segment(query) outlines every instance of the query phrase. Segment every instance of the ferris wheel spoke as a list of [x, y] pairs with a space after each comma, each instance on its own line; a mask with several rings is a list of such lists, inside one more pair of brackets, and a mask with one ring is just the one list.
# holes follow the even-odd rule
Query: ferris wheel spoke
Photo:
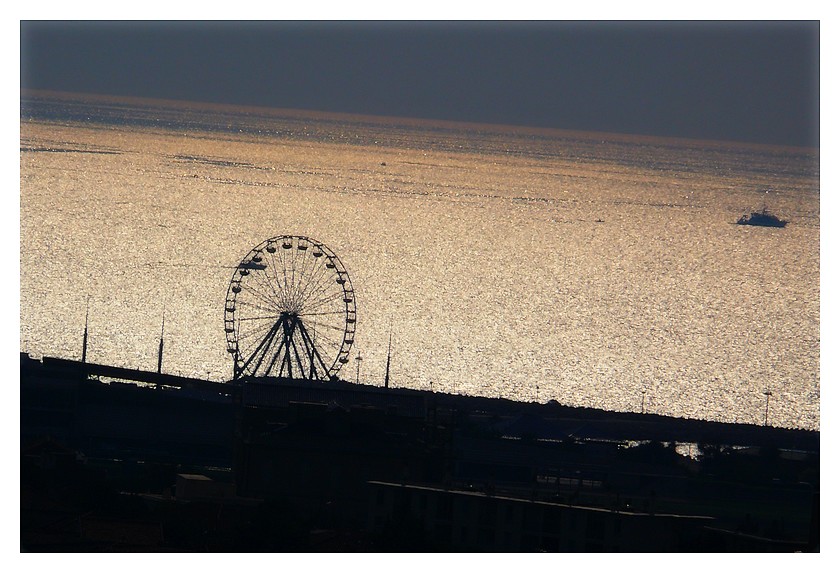
[[266, 277], [265, 269], [252, 272], [253, 280], [253, 286], [249, 285], [253, 294], [258, 295], [264, 300], [276, 306], [278, 305], [279, 296], [271, 281]]
[[317, 309], [316, 308], [318, 301], [322, 300], [338, 293], [331, 293], [326, 289], [321, 289], [323, 290], [316, 291], [301, 300], [300, 307], [304, 312], [310, 312]]
[[336, 326], [342, 330], [346, 330], [346, 321], [343, 316], [339, 315], [308, 315], [299, 317], [305, 322], [307, 326], [312, 325], [319, 325]]
[[307, 290], [311, 290], [324, 281], [325, 273], [327, 269], [324, 263], [322, 263], [323, 251], [321, 250], [321, 257], [314, 257], [314, 252], [311, 260], [312, 266], [307, 283], [308, 287], [304, 292]]
[[[325, 345], [317, 343], [313, 343], [317, 351], [320, 360], [320, 356], [327, 355], [327, 352], [333, 352], [333, 349], [325, 346]], [[329, 372], [330, 367], [321, 359], [321, 363], [325, 371]]]
[[330, 317], [304, 317], [300, 318], [307, 328], [313, 328], [317, 330], [317, 332], [328, 338], [331, 336], [327, 329], [331, 332], [345, 332], [347, 329], [346, 322], [343, 320], [330, 319]]
[[292, 297], [294, 296], [294, 290], [296, 287], [296, 275], [297, 257], [296, 255], [298, 251], [297, 246], [298, 245], [292, 244], [293, 254], [289, 257], [291, 260], [291, 266], [289, 270], [289, 284], [288, 288], [289, 296]]
[[317, 330], [313, 329], [310, 333], [314, 335], [315, 339], [312, 344], [321, 355], [332, 359], [341, 347], [341, 339], [337, 337], [337, 333], [333, 333], [329, 335], [324, 334], [323, 331], [319, 333]]
[[266, 321], [258, 323], [248, 322], [239, 322], [236, 326], [236, 332], [238, 333], [241, 340], [247, 339], [253, 335], [252, 333], [257, 333], [264, 332], [272, 326], [274, 321]]
[[275, 320], [270, 323], [265, 322], [260, 324], [248, 323], [246, 328], [242, 328], [241, 324], [237, 329], [239, 343], [250, 343], [251, 341], [260, 337], [268, 330], [274, 327]]
[[282, 299], [280, 295], [275, 288], [273, 283], [266, 274], [265, 269], [259, 271], [255, 271], [251, 274], [256, 277], [254, 281], [262, 285], [262, 291], [257, 291], [255, 287], [252, 292], [258, 292], [272, 304], [280, 308], [278, 301]]
[[315, 262], [315, 256], [312, 257], [313, 261], [310, 269], [309, 260], [306, 255], [307, 251], [303, 251], [301, 266], [299, 270], [298, 279], [294, 291], [294, 303], [299, 306], [304, 292], [310, 287], [312, 275], [317, 265]]
[[347, 328], [340, 327], [333, 325], [312, 320], [306, 322], [309, 324], [339, 332], [345, 332]]
[[272, 328], [264, 329], [259, 331], [247, 333], [247, 336], [240, 337], [239, 344], [240, 353], [246, 358], [252, 355], [258, 347], [266, 332]]
[[249, 333], [249, 335], [241, 337], [239, 341], [240, 342], [239, 349], [242, 356], [247, 357], [251, 357], [260, 345], [260, 343], [265, 335], [266, 330], [261, 330], [261, 331]]
[[312, 343], [321, 354], [335, 354], [336, 348], [341, 347], [341, 340], [334, 333], [331, 339], [328, 335], [322, 334], [321, 336], [317, 336], [317, 330], [312, 330]]
[[318, 349], [333, 349], [340, 345], [340, 341], [344, 334], [343, 330], [321, 327], [309, 323], [306, 327], [317, 327], [319, 336], [317, 338], [313, 343]]
[[241, 347], [239, 351], [240, 353], [240, 360], [242, 363], [240, 367], [244, 372], [247, 365], [248, 360], [247, 359], [253, 356], [255, 352], [259, 345], [259, 340], [254, 342], [246, 347]]
[[281, 294], [281, 300], [287, 300], [287, 294], [285, 290], [284, 285], [280, 282], [278, 273], [277, 272], [277, 256], [271, 256], [269, 260], [270, 260], [270, 264], [274, 278], [274, 283]]
[[[275, 265], [274, 268], [278, 284], [283, 294], [284, 300], [288, 300], [289, 291], [288, 286], [289, 281], [286, 249], [281, 247], [280, 252], [280, 257], [274, 260]], [[282, 269], [283, 281], [281, 285], [277, 271], [278, 262]]]
[[[333, 317], [337, 318], [343, 315], [346, 317], [347, 314], [346, 309], [343, 304], [339, 305], [336, 300], [325, 301], [320, 304], [316, 305], [311, 304], [306, 307], [306, 312], [302, 314], [308, 317], [315, 316], [324, 318], [329, 317]], [[346, 318], [341, 321], [346, 323]]]
[[280, 310], [272, 306], [266, 306], [266, 304], [259, 300], [255, 300], [250, 297], [237, 299], [234, 303], [238, 312], [242, 306], [243, 307], [252, 308], [264, 311], [268, 313], [278, 313]]
[[[279, 311], [280, 307], [277, 301], [277, 298], [272, 299], [264, 293], [256, 289], [248, 284], [243, 283], [239, 284], [241, 289], [250, 293], [255, 297], [268, 304], [275, 308]], [[276, 298], [276, 292], [275, 295]]]
[[302, 306], [314, 296], [319, 296], [330, 289], [333, 284], [333, 277], [325, 271], [326, 267], [323, 267], [317, 279], [313, 280], [310, 287], [303, 295], [301, 301]]
[[277, 312], [277, 309], [273, 308], [269, 308], [260, 304], [246, 300], [238, 301], [235, 303], [237, 307], [244, 306], [266, 312]]
[[342, 291], [343, 292], [334, 293], [323, 297], [317, 300], [311, 302], [307, 307], [307, 311], [315, 311], [320, 310], [324, 307], [343, 298], [346, 294]]
[[255, 339], [260, 337], [269, 329], [274, 325], [264, 323], [256, 326], [248, 325], [252, 327], [247, 329], [241, 328], [238, 331], [238, 340], [241, 347], [251, 343]]
[[275, 313], [274, 315], [256, 316], [250, 316], [244, 317], [237, 319], [240, 321], [267, 320], [276, 321], [278, 317]]
[[250, 336], [249, 338], [240, 340], [239, 348], [240, 354], [244, 357], [248, 357], [252, 355], [259, 345], [260, 342], [265, 334], [265, 331], [260, 331], [257, 336]]
[[323, 282], [325, 275], [332, 273], [326, 266], [326, 261], [322, 262], [320, 258], [313, 257], [314, 262], [312, 274], [310, 278], [310, 284], [319, 284]]
[[298, 314], [302, 317], [317, 316], [337, 315], [343, 315], [347, 314], [345, 310], [337, 310], [335, 311], [313, 312], [304, 312]]
[[[291, 282], [289, 295], [292, 304], [297, 305], [306, 272], [306, 252], [296, 248], [294, 252], [293, 263], [293, 279]], [[300, 246], [300, 242], [298, 242], [298, 247]]]
[[[289, 258], [284, 250], [283, 252], [282, 261], [282, 268], [283, 280], [281, 290], [285, 301], [287, 302], [291, 300], [292, 294], [291, 280], [293, 261], [290, 264]], [[279, 278], [278, 279], [278, 285], [280, 285]]]
[[271, 325], [278, 320], [278, 316], [276, 313], [271, 315], [264, 315], [242, 316], [234, 318], [235, 324], [240, 327], [254, 328], [258, 329], [263, 328], [266, 323]]

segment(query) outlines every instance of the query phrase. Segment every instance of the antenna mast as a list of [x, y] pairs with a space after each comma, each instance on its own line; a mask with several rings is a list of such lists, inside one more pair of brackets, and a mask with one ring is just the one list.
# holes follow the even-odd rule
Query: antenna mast
[[163, 313], [161, 329], [159, 345], [158, 354], [157, 369], [157, 373], [160, 374], [162, 370], [162, 360], [164, 343], [163, 334], [164, 336], [165, 314], [165, 307]]
[[82, 363], [86, 363], [87, 348], [88, 336], [88, 328], [89, 306], [89, 296], [88, 298], [86, 308], [85, 325], [83, 337], [83, 345], [81, 361]]
[[389, 339], [387, 356], [385, 376], [385, 388], [387, 389], [389, 386], [389, 376], [391, 357], [391, 343], [392, 333], [389, 328]]

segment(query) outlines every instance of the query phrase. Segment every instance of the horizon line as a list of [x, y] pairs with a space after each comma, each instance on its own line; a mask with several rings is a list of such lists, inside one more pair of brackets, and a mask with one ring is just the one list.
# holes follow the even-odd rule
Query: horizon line
[[195, 106], [218, 111], [259, 111], [268, 115], [288, 115], [305, 118], [349, 121], [362, 119], [383, 125], [398, 122], [414, 126], [465, 128], [476, 130], [489, 130], [551, 136], [573, 136], [588, 139], [608, 139], [612, 141], [660, 143], [658, 144], [677, 143], [691, 147], [732, 147], [814, 153], [819, 155], [820, 147], [764, 143], [735, 140], [715, 140], [662, 135], [639, 134], [622, 132], [595, 131], [526, 125], [455, 120], [420, 117], [397, 116], [296, 108], [164, 98], [118, 94], [103, 94], [87, 92], [74, 92], [57, 90], [20, 88], [20, 103], [27, 97], [37, 97], [67, 100], [137, 103], [180, 108]]

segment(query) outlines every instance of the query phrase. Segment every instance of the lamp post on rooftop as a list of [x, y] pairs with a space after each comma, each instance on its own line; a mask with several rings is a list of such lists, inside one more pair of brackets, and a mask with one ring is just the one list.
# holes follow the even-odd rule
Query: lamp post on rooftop
[[763, 392], [763, 393], [766, 397], [765, 417], [764, 422], [764, 426], [768, 426], [769, 412], [769, 405], [770, 397], [773, 393], [768, 389]]

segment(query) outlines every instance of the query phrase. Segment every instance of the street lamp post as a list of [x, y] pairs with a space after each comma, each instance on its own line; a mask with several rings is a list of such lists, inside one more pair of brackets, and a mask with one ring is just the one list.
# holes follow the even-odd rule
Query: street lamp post
[[766, 397], [765, 417], [764, 422], [764, 426], [768, 426], [769, 412], [769, 405], [770, 397], [773, 393], [768, 389], [763, 392]]

